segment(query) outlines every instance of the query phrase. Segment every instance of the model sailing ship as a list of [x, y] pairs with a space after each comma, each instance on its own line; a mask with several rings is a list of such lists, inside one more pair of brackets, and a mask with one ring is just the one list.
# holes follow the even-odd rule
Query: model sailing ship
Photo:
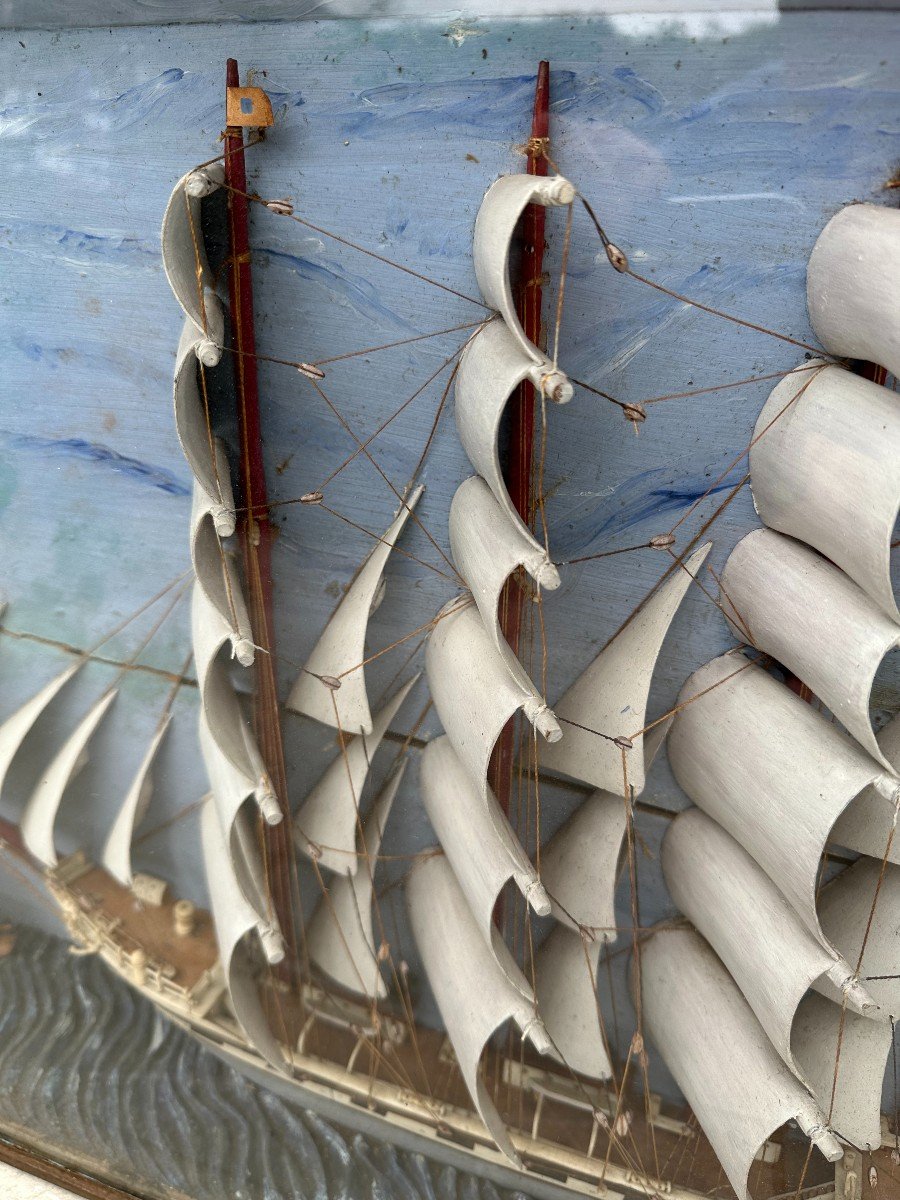
[[[552, 709], [517, 655], [508, 615], [512, 594], [541, 602], [561, 581], [549, 547], [511, 495], [499, 448], [504, 411], [523, 383], [532, 385], [543, 410], [572, 399], [572, 382], [522, 325], [510, 279], [510, 246], [529, 205], [571, 213], [578, 191], [560, 174], [503, 176], [485, 194], [474, 230], [474, 269], [489, 316], [469, 338], [454, 379], [458, 434], [476, 474], [460, 483], [449, 514], [450, 568], [462, 583], [430, 625], [424, 672], [443, 731], [418, 756], [418, 791], [438, 840], [414, 860], [404, 886], [411, 928], [447, 1036], [416, 1024], [406, 973], [381, 920], [375, 881], [383, 833], [408, 759], [401, 757], [371, 805], [362, 800], [373, 757], [416, 680], [373, 705], [366, 683], [366, 623], [383, 596], [383, 570], [423, 492], [416, 483], [397, 489], [398, 511], [340, 601], [286, 701], [290, 709], [337, 731], [339, 755], [300, 804], [287, 803], [264, 578], [269, 535], [264, 483], [254, 471], [253, 412], [246, 408], [255, 350], [238, 336], [247, 299], [246, 249], [232, 239], [231, 342], [203, 242], [202, 200], [224, 186], [234, 207], [255, 200], [236, 171], [243, 147], [241, 128], [272, 122], [265, 94], [232, 82], [225, 156], [190, 172], [175, 186], [163, 223], [163, 265], [185, 318], [175, 369], [175, 426], [195, 483], [191, 518], [192, 638], [200, 701], [198, 737], [211, 788], [200, 822], [212, 913], [169, 897], [166, 882], [133, 872], [130, 843], [150, 800], [152, 766], [170, 719], [165, 711], [95, 865], [82, 851], [58, 861], [53, 826], [67, 789], [116, 693], [109, 688], [53, 755], [22, 814], [20, 852], [41, 863], [72, 934], [163, 1011], [245, 1072], [344, 1122], [550, 1195], [562, 1190], [687, 1194], [660, 1159], [696, 1132], [650, 1103], [645, 1033], [661, 1052], [739, 1196], [777, 1129], [791, 1120], [828, 1161], [882, 1144], [881, 1085], [899, 1003], [900, 845], [893, 837], [900, 800], [900, 718], [874, 735], [869, 694], [881, 660], [900, 640], [889, 559], [900, 497], [895, 468], [900, 429], [894, 393], [832, 359], [804, 363], [773, 390], [749, 447], [754, 496], [763, 525], [735, 548], [721, 581], [721, 605], [743, 648], [699, 669], [666, 719], [646, 722], [653, 667], [680, 602], [707, 557], [708, 544], [675, 555], [672, 536], [657, 539], [674, 561], [657, 586]], [[900, 373], [900, 335], [896, 321], [900, 212], [852, 205], [827, 225], [809, 263], [812, 324], [830, 355], [872, 361]], [[639, 1026], [618, 1081], [596, 993], [599, 956], [618, 931], [613, 899], [621, 858], [634, 859], [633, 802], [667, 733], [670, 764], [694, 807], [674, 820], [662, 850], [666, 882], [687, 923], [633, 935], [632, 983]], [[531, 861], [491, 785], [512, 720], [524, 723], [527, 769], [557, 772], [595, 790]], [[239, 505], [226, 449], [215, 435], [206, 377], [229, 348], [237, 357], [243, 415]], [[0, 726], [0, 784], [25, 737], [87, 658], [79, 659]], [[510, 951], [499, 917], [513, 896], [554, 928], [522, 962]], [[315, 910], [304, 916], [291, 901], [290, 871], [310, 871], [322, 886]], [[861, 856], [824, 887], [821, 860], [832, 842]], [[842, 723], [846, 733], [773, 674], [773, 662], [788, 670]], [[626, 1109], [626, 1078], [632, 1059], [646, 1091], [643, 1119]], [[242, 697], [252, 668], [261, 698], [251, 727]], [[626, 257], [601, 234], [612, 266], [630, 273]], [[325, 376], [315, 364], [295, 364], [316, 390]], [[244, 547], [243, 573], [228, 541], [238, 532]], [[654, 1152], [647, 1162], [635, 1134], [640, 1126]], [[290, 216], [288, 201], [259, 202]]]

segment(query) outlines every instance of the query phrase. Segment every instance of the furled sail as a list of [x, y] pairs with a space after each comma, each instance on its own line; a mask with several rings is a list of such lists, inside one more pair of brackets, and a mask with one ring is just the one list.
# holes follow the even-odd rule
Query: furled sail
[[208, 261], [201, 229], [201, 200], [222, 185], [224, 170], [221, 162], [191, 171], [179, 180], [172, 192], [163, 219], [161, 237], [163, 267], [172, 291], [198, 336], [196, 344], [197, 357], [207, 366], [214, 366], [220, 361], [224, 340], [224, 318], [221, 303], [213, 290], [214, 282]]
[[145, 816], [152, 797], [153, 784], [152, 773], [154, 762], [171, 721], [171, 715], [167, 714], [160, 721], [108, 834], [102, 854], [102, 862], [107, 871], [126, 887], [132, 887], [134, 880], [131, 852], [134, 832]]
[[[537, 915], [550, 915], [550, 902], [536, 870], [525, 853], [489, 786], [482, 793], [469, 775], [454, 749], [449, 737], [443, 736], [430, 741], [421, 756], [420, 785], [422, 800], [432, 825], [485, 940], [494, 948], [501, 966], [507, 959], [497, 948], [502, 938], [493, 920], [497, 900], [506, 884], [512, 880]], [[516, 967], [516, 981], [522, 974]]]
[[249, 904], [232, 866], [231, 854], [226, 842], [219, 818], [212, 803], [208, 801], [203, 807], [201, 819], [202, 846], [211, 906], [224, 976], [235, 1016], [250, 1042], [274, 1068], [285, 1071], [288, 1065], [283, 1051], [273, 1036], [260, 998], [253, 941], [257, 939], [268, 961], [274, 964], [283, 958], [284, 951], [280, 935], [275, 927], [261, 921], [258, 914]]
[[737, 637], [771, 656], [801, 679], [841, 722], [851, 735], [888, 770], [892, 765], [881, 754], [871, 722], [870, 697], [875, 676], [884, 657], [900, 644], [900, 626], [886, 615], [847, 575], [807, 546], [772, 530], [758, 528], [740, 541], [729, 558], [722, 576], [721, 605]]
[[548, 1054], [576, 1072], [598, 1080], [612, 1077], [611, 1060], [596, 989], [596, 979], [603, 938], [592, 938], [559, 925], [547, 937], [535, 955], [535, 994], [538, 1008], [552, 1046]]
[[822, 889], [819, 901], [819, 912], [823, 930], [835, 947], [854, 965], [858, 962], [865, 943], [860, 973], [863, 982], [883, 1012], [896, 1022], [900, 1019], [900, 897], [900, 866], [886, 864], [882, 878], [882, 861], [864, 856], [843, 871]]
[[462, 355], [455, 383], [455, 413], [460, 440], [472, 465], [487, 484], [504, 513], [535, 552], [542, 555], [545, 565], [550, 562], [547, 552], [518, 513], [509, 494], [501, 467], [498, 441], [502, 419], [509, 398], [523, 381], [531, 381], [540, 393], [558, 403], [567, 403], [573, 395], [572, 386], [564, 374], [536, 352], [536, 358], [523, 350], [515, 335], [501, 321], [492, 321], [471, 340]]
[[900, 411], [893, 391], [833, 365], [803, 364], [774, 388], [756, 423], [750, 453], [753, 499], [764, 524], [811, 545], [852, 578], [891, 619], [900, 621], [890, 575], [890, 552], [900, 500], [900, 478], [894, 468], [900, 454]]
[[385, 827], [408, 760], [404, 759], [390, 776], [363, 822], [357, 841], [357, 855], [363, 864], [355, 873], [340, 875], [329, 884], [327, 892], [320, 901], [306, 931], [306, 948], [311, 961], [328, 976], [349, 991], [363, 994], [373, 999], [383, 999], [388, 993], [381, 973], [372, 920], [375, 869]]
[[215, 525], [215, 507], [202, 487], [196, 479], [194, 483], [191, 522], [191, 557], [197, 581], [209, 601], [229, 627], [233, 653], [242, 666], [252, 666], [255, 654], [251, 625], [239, 577], [231, 555], [225, 550]]
[[[782, 1059], [808, 1084], [791, 1048], [797, 1012], [809, 988], [820, 978], [837, 1007], [844, 993], [849, 1008], [871, 1016], [876, 1009], [873, 999], [856, 979], [853, 967], [822, 940], [814, 937], [788, 901], [753, 858], [722, 827], [696, 807], [680, 814], [670, 826], [663, 843], [661, 859], [665, 882], [676, 905], [708, 941], [734, 979]], [[834, 1062], [834, 1047], [819, 1045], [820, 1050]]]
[[430, 691], [440, 720], [457, 754], [483, 797], [487, 795], [487, 769], [494, 745], [510, 718], [521, 709], [538, 732], [551, 744], [562, 737], [562, 732], [554, 715], [528, 677], [514, 677], [508, 668], [507, 659], [496, 650], [475, 606], [456, 597], [442, 610], [429, 637], [426, 652], [426, 670]]
[[838, 356], [867, 360], [885, 367], [895, 375], [900, 375], [900, 336], [894, 316], [897, 300], [897, 280], [900, 269], [900, 213], [895, 208], [865, 204], [851, 204], [841, 209], [828, 223], [819, 235], [809, 260], [807, 275], [807, 298], [810, 320], [818, 338], [828, 351]]
[[344, 742], [342, 751], [326, 770], [299, 807], [294, 820], [295, 842], [302, 852], [316, 859], [323, 867], [341, 874], [356, 874], [359, 865], [356, 851], [362, 793], [372, 760], [393, 719], [418, 679], [417, 675], [397, 690], [375, 715], [370, 735], [361, 734]]
[[76, 775], [87, 764], [89, 743], [117, 694], [117, 689], [109, 689], [90, 709], [51, 760], [35, 787], [23, 811], [20, 823], [23, 842], [32, 855], [47, 867], [56, 866], [58, 861], [54, 841], [54, 828], [58, 811], [66, 790]]
[[0, 726], [0, 793], [12, 762], [29, 733], [37, 721], [56, 696], [81, 668], [87, 660], [83, 657], [56, 676], [7, 718]]
[[176, 355], [174, 379], [174, 418], [176, 431], [183, 454], [197, 482], [208, 497], [216, 530], [221, 537], [231, 536], [235, 528], [235, 507], [229, 466], [222, 443], [212, 435], [207, 395], [201, 385], [197, 356], [197, 333], [189, 319], [184, 324]]
[[[350, 734], [372, 734], [373, 725], [364, 674], [365, 640], [370, 614], [381, 601], [384, 569], [392, 549], [425, 489], [419, 485], [406, 498], [389, 528], [359, 570], [330, 619], [288, 696], [286, 707]], [[323, 680], [338, 680], [340, 686], [336, 689]]]
[[616, 936], [616, 926], [614, 900], [618, 869], [627, 820], [625, 802], [622, 797], [600, 791], [593, 792], [559, 829], [541, 850], [541, 880], [550, 898], [552, 915], [571, 930], [588, 929], [599, 941], [614, 941]]
[[[405, 886], [410, 922], [426, 973], [465, 1082], [476, 1109], [497, 1145], [517, 1165], [522, 1165], [508, 1131], [489, 1094], [479, 1070], [482, 1055], [491, 1036], [511, 1019], [539, 1053], [551, 1053], [552, 1047], [530, 994], [528, 985], [502, 941], [497, 948], [506, 959], [502, 966], [486, 941], [446, 858], [439, 855], [423, 859], [413, 868]], [[510, 981], [519, 976], [518, 986]]]
[[475, 271], [480, 290], [487, 303], [498, 312], [523, 352], [538, 362], [545, 357], [526, 336], [518, 317], [510, 276], [510, 251], [519, 221], [528, 206], [533, 204], [548, 207], [562, 207], [571, 205], [577, 194], [574, 185], [560, 175], [545, 177], [524, 174], [503, 175], [492, 184], [483, 198], [475, 224], [473, 250]]
[[838, 817], [850, 806], [858, 807], [861, 821], [873, 807], [864, 794], [870, 784], [882, 794], [892, 798], [899, 783], [827, 719], [758, 666], [734, 650], [704, 665], [687, 680], [678, 699], [681, 706], [668, 736], [668, 757], [677, 781], [691, 799], [722, 826], [747, 850], [790, 902], [815, 938], [823, 939], [816, 910], [817, 877], [821, 857]]
[[541, 754], [542, 767], [561, 772], [609, 792], [622, 795], [627, 771], [627, 784], [637, 795], [643, 790], [648, 762], [643, 731], [653, 672], [666, 635], [687, 590], [712, 546], [709, 542], [697, 550], [660, 585], [629, 622], [625, 624], [557, 703], [556, 711], [566, 733], [561, 743], [547, 747]]
[[765, 1032], [728, 972], [700, 935], [687, 929], [667, 929], [656, 932], [642, 947], [639, 977], [633, 970], [632, 987], [640, 979], [644, 1029], [656, 1045], [714, 1149], [739, 1200], [750, 1200], [747, 1184], [751, 1164], [763, 1143], [784, 1124], [793, 1119], [831, 1162], [843, 1156], [840, 1145], [829, 1128], [824, 1112], [780, 1059]]
[[495, 649], [504, 658], [515, 677], [527, 687], [532, 686], [521, 664], [509, 646], [501, 630], [498, 608], [502, 591], [509, 577], [521, 567], [531, 576], [538, 588], [553, 590], [559, 586], [560, 578], [556, 569], [548, 560], [544, 548], [536, 549], [533, 538], [525, 536], [518, 524], [511, 522], [483, 479], [473, 475], [457, 488], [450, 510], [449, 523], [450, 546], [456, 566], [471, 591], [486, 630]]

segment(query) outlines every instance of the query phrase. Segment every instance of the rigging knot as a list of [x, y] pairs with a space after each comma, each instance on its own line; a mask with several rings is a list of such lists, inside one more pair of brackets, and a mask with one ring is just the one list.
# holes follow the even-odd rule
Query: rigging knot
[[308, 378], [315, 380], [321, 380], [325, 378], [325, 373], [315, 365], [304, 362], [301, 362], [295, 365], [298, 372]]
[[625, 735], [620, 735], [612, 739], [614, 745], [623, 750], [628, 751], [632, 749], [634, 744], [632, 739]]
[[604, 246], [607, 257], [612, 266], [620, 273], [627, 273], [630, 269], [629, 261], [625, 253], [617, 246], [611, 242], [607, 241]]
[[675, 543], [676, 539], [674, 534], [669, 533], [656, 535], [651, 538], [648, 544], [651, 548], [658, 549], [667, 549]]
[[315, 491], [303, 494], [300, 498], [300, 503], [307, 505], [318, 505], [322, 504], [324, 497], [322, 491]]
[[264, 206], [277, 215], [294, 216], [294, 207], [292, 201], [288, 198], [263, 201]]
[[528, 157], [537, 159], [546, 157], [550, 144], [550, 139], [547, 135], [543, 137], [531, 137], [525, 143], [515, 147], [516, 151], [521, 154]]
[[646, 411], [643, 406], [637, 403], [628, 403], [623, 405], [623, 414], [625, 418], [633, 423], [637, 433], [637, 426], [646, 419]]

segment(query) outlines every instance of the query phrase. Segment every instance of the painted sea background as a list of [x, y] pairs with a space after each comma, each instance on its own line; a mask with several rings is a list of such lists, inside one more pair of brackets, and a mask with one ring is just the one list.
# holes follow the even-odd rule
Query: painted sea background
[[[0, 418], [0, 587], [7, 605], [0, 645], [0, 719], [188, 566], [189, 476], [171, 422], [171, 373], [181, 320], [160, 266], [159, 221], [177, 178], [219, 151], [226, 57], [233, 56], [272, 96], [277, 126], [250, 155], [251, 186], [267, 197], [289, 197], [308, 220], [472, 295], [471, 227], [484, 190], [502, 172], [520, 170], [538, 60], [552, 61], [553, 159], [580, 187], [637, 268], [665, 285], [808, 342], [804, 267], [817, 234], [836, 209], [853, 200], [882, 202], [900, 157], [899, 23], [890, 12], [782, 12], [762, 10], [686, 16], [312, 20], [51, 30], [8, 29], [0, 33], [0, 137], [5, 175], [0, 230], [3, 372]], [[561, 561], [644, 543], [686, 516], [680, 535], [686, 543], [745, 472], [740, 455], [771, 384], [759, 383], [651, 406], [637, 437], [616, 407], [584, 391], [550, 416], [546, 462], [550, 546]], [[796, 348], [711, 318], [613, 273], [588, 222], [578, 216], [573, 231], [559, 360], [570, 374], [629, 402], [787, 369], [803, 358]], [[473, 307], [293, 223], [254, 211], [253, 239], [260, 351], [273, 357], [316, 360], [473, 321]], [[120, 694], [59, 817], [59, 849], [98, 852], [189, 646], [189, 605], [183, 603], [121, 682]], [[372, 542], [319, 509], [280, 507], [275, 569], [280, 681], [285, 693]], [[659, 554], [648, 550], [564, 568], [563, 587], [547, 602], [548, 695], [558, 697], [663, 572]], [[201, 905], [206, 898], [195, 805], [206, 787], [196, 751], [196, 687], [181, 689], [135, 862]], [[353, 443], [296, 372], [263, 363], [265, 450], [275, 500], [317, 489], [351, 453]], [[329, 388], [353, 428], [372, 434], [460, 343], [459, 333], [329, 367]], [[45, 760], [146, 634], [146, 622], [107, 644], [58, 700], [5, 779], [0, 811], [15, 821]], [[97, 964], [74, 980], [53, 969], [60, 948], [29, 933], [20, 943], [34, 953], [31, 982], [12, 985], [10, 1019], [39, 1002], [67, 1014], [69, 1033], [116, 1078], [118, 1035], [107, 1040], [105, 1010], [69, 1000], [74, 990], [105, 988]], [[370, 623], [370, 645], [388, 646], [433, 617], [452, 592], [430, 543], [413, 528], [389, 565], [387, 596]], [[719, 611], [695, 589], [679, 614], [655, 675], [651, 716], [670, 708], [689, 672], [733, 643]], [[641, 918], [646, 925], [674, 914], [659, 875], [658, 847], [672, 814], [688, 804], [660, 756], [639, 803]], [[420, 517], [445, 551], [450, 498], [470, 470], [446, 413], [426, 464]], [[444, 379], [439, 378], [372, 443], [379, 464], [393, 480], [407, 479], [435, 418]], [[397, 499], [360, 460], [328, 483], [328, 505], [376, 530], [388, 527]], [[286, 717], [291, 793], [298, 803], [336, 752], [333, 732]], [[130, 1056], [153, 1049], [155, 1087], [198, 1066], [200, 1052], [144, 1014]], [[40, 886], [13, 873], [0, 855], [0, 902], [5, 919], [60, 933]], [[431, 843], [411, 769], [392, 812], [385, 851], [403, 857]], [[399, 859], [381, 866], [378, 883], [427, 1015], [429, 997], [408, 932]], [[621, 952], [603, 978], [616, 1049], [626, 1052], [634, 1022]], [[711, 563], [716, 572], [756, 518], [745, 487], [714, 527]], [[423, 682], [401, 712], [372, 775], [376, 787], [426, 703]], [[418, 666], [411, 644], [368, 667], [373, 697]], [[542, 829], [549, 836], [584, 793], [549, 781], [542, 789]], [[301, 1185], [253, 1162], [254, 1198], [308, 1194]], [[46, 1080], [48, 1113], [66, 1088], [64, 1055]], [[274, 1101], [258, 1100], [252, 1121], [292, 1124]], [[900, 707], [895, 678], [884, 677], [877, 700], [884, 715]], [[439, 728], [432, 712], [416, 727], [411, 757]], [[558, 271], [563, 225], [551, 221], [549, 273]], [[674, 1084], [653, 1055], [652, 1086], [674, 1099]], [[147, 1106], [136, 1106], [123, 1136], [139, 1140]], [[179, 1189], [176, 1151], [160, 1171]], [[130, 1001], [108, 987], [117, 1022]], [[627, 882], [622, 881], [620, 922], [630, 922]]]

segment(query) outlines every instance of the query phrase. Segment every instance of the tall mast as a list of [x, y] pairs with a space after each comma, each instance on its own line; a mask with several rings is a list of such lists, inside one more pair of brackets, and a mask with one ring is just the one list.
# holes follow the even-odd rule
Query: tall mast
[[[231, 122], [225, 130], [225, 178], [228, 189], [229, 291], [241, 462], [240, 469], [244, 514], [241, 533], [249, 607], [254, 640], [260, 652], [256, 657], [256, 686], [254, 702], [254, 724], [258, 743], [284, 818], [280, 824], [263, 828], [266, 871], [275, 911], [286, 943], [286, 957], [281, 970], [290, 975], [296, 968], [296, 940], [294, 932], [291, 879], [292, 860], [290, 808], [288, 802], [276, 678], [271, 558], [273, 531], [269, 517], [261, 429], [249, 233], [249, 220], [243, 127]], [[237, 60], [228, 59], [226, 70], [226, 121], [234, 122], [242, 111]]]
[[[506, 474], [510, 497], [517, 511], [526, 523], [530, 524], [534, 500], [532, 484], [534, 451], [535, 387], [527, 379], [520, 386], [511, 409], [509, 452]], [[545, 242], [545, 206], [533, 203], [526, 209], [522, 225], [523, 241], [519, 287], [518, 314], [525, 334], [537, 347], [542, 345], [542, 277]], [[549, 133], [550, 63], [542, 59], [538, 68], [526, 172], [532, 175], [547, 176], [548, 166], [544, 151]], [[490, 766], [489, 782], [504, 811], [509, 814], [515, 753], [515, 728], [512, 720], [498, 741]], [[524, 594], [518, 579], [511, 579], [505, 588], [500, 607], [501, 630], [514, 653], [518, 653], [521, 637]]]

